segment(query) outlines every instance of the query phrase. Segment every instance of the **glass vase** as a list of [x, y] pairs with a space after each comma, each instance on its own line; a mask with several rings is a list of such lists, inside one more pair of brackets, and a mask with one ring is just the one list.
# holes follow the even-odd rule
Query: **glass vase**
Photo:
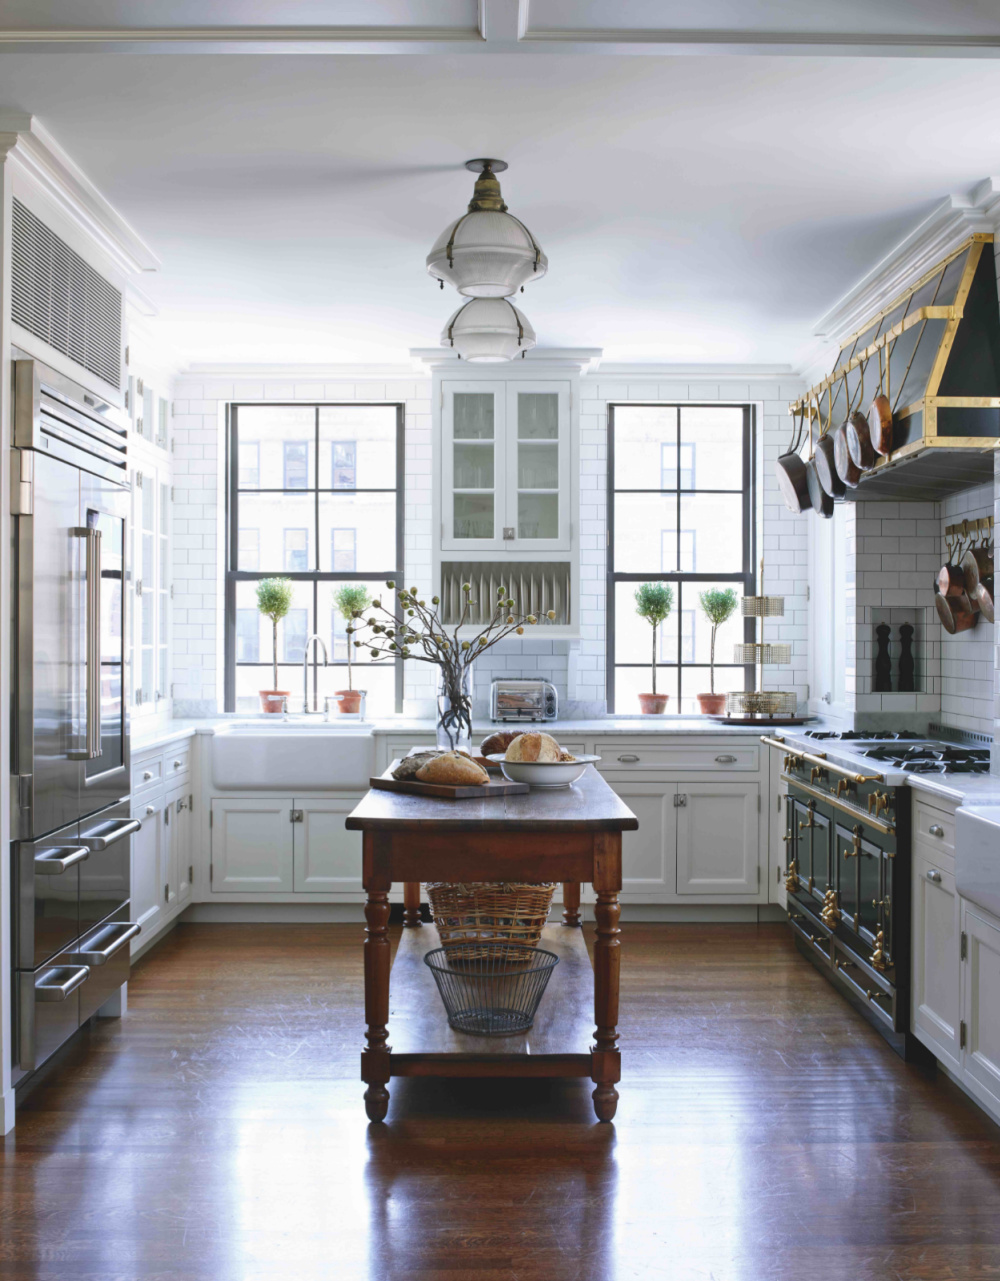
[[472, 720], [472, 667], [464, 667], [460, 672], [441, 666], [439, 670], [437, 701], [438, 716], [436, 730], [436, 745], [453, 751], [460, 750], [471, 752]]

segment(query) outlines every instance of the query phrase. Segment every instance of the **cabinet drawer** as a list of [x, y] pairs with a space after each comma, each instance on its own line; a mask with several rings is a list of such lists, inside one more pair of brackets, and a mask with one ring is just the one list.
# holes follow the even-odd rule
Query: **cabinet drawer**
[[163, 770], [165, 781], [169, 787], [175, 780], [182, 780], [190, 773], [191, 750], [189, 745], [166, 751], [163, 758]]
[[672, 772], [758, 771], [759, 767], [759, 747], [752, 745], [710, 745], [687, 746], [680, 744], [665, 746], [640, 743], [602, 743], [598, 740], [598, 753], [602, 758], [600, 768], [603, 772], [624, 770], [631, 771], [658, 770]]
[[944, 849], [953, 855], [955, 847], [955, 813], [934, 808], [919, 800], [914, 800], [914, 837], [931, 857], [934, 850]]
[[160, 787], [163, 781], [163, 762], [161, 757], [155, 757], [132, 764], [132, 794], [134, 798], [156, 790]]

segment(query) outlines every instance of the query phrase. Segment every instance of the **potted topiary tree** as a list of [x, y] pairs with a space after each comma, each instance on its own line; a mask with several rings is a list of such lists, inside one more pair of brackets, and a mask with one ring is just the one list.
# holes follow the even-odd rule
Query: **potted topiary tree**
[[[257, 586], [257, 603], [259, 612], [272, 622], [272, 640], [273, 684], [275, 688], [278, 682], [277, 659], [277, 631], [279, 622], [286, 616], [291, 606], [293, 589], [291, 580], [279, 577], [260, 580]], [[284, 709], [286, 699], [290, 697], [290, 691], [283, 691], [273, 688], [260, 691], [262, 711], [266, 713], [281, 713]]]
[[717, 630], [733, 615], [738, 603], [738, 596], [735, 588], [709, 589], [700, 594], [699, 599], [702, 611], [711, 624], [710, 673], [710, 692], [696, 695], [702, 714], [719, 715], [724, 710], [726, 694], [716, 694], [714, 690], [714, 662]]
[[663, 582], [642, 584], [635, 593], [636, 611], [639, 616], [651, 624], [653, 636], [652, 643], [652, 692], [638, 694], [642, 714], [664, 714], [670, 695], [656, 693], [657, 630], [669, 615], [673, 605], [673, 592], [671, 587]]
[[347, 624], [347, 645], [348, 689], [335, 691], [333, 696], [337, 701], [338, 710], [342, 713], [357, 713], [360, 709], [361, 700], [366, 691], [353, 691], [351, 659], [353, 646], [352, 635], [355, 628], [352, 624], [372, 603], [372, 598], [367, 588], [360, 584], [346, 584], [334, 594], [334, 606]]

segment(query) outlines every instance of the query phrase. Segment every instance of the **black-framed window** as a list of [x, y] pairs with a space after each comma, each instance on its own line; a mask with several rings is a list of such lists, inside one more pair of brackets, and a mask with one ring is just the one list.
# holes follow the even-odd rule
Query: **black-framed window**
[[[651, 692], [652, 638], [650, 624], [636, 615], [634, 593], [643, 582], [670, 583], [674, 598], [671, 614], [659, 630], [656, 658], [656, 690], [669, 695], [668, 714], [698, 714], [697, 694], [710, 692], [710, 624], [700, 608], [699, 595], [707, 589], [734, 587], [740, 597], [755, 592], [754, 408], [750, 405], [627, 404], [609, 405], [607, 601], [607, 696], [609, 712], [639, 712], [638, 693]], [[752, 620], [744, 620], [739, 610], [719, 629], [716, 643], [715, 692], [754, 688], [754, 668], [733, 663], [733, 644], [752, 639]]]
[[[281, 576], [292, 580], [293, 605], [278, 629], [278, 688], [291, 691], [290, 711], [302, 708], [302, 662], [306, 639], [314, 633], [323, 637], [330, 663], [323, 668], [319, 645], [310, 648], [309, 685], [321, 708], [324, 696], [346, 687], [347, 635], [335, 607], [335, 594], [346, 583], [366, 584], [372, 596], [386, 598], [385, 579], [403, 581], [404, 435], [403, 406], [380, 404], [234, 404], [228, 411], [225, 679], [226, 711], [259, 709], [258, 691], [272, 686], [272, 627], [256, 611], [256, 583], [264, 577]], [[370, 711], [402, 711], [402, 664], [372, 660], [368, 652], [351, 648], [355, 689], [366, 689]]]

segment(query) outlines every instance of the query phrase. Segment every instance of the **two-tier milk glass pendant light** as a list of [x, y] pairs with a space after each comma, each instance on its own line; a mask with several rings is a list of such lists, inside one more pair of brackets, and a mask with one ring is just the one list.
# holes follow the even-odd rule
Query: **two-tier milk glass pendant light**
[[466, 162], [466, 168], [479, 174], [467, 212], [448, 226], [438, 239], [426, 260], [428, 273], [443, 284], [447, 281], [469, 299], [449, 320], [442, 333], [441, 345], [453, 347], [462, 359], [484, 363], [510, 361], [535, 346], [535, 333], [526, 318], [508, 299], [527, 283], [545, 274], [548, 260], [529, 230], [506, 209], [496, 174], [508, 168], [501, 160], [479, 159]]

